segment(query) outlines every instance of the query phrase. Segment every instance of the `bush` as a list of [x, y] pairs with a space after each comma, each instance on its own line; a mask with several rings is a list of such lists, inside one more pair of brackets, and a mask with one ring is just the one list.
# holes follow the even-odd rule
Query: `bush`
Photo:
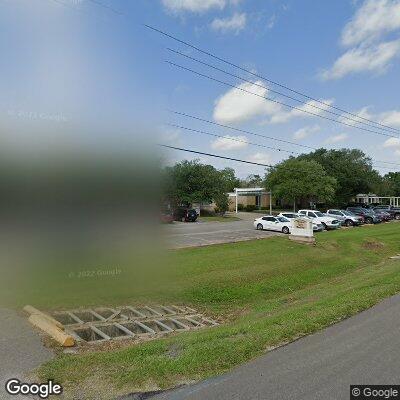
[[208, 209], [201, 209], [201, 216], [214, 216], [215, 214], [216, 213], [212, 210]]
[[229, 206], [229, 198], [227, 194], [223, 193], [215, 197], [215, 205], [216, 203], [215, 211], [216, 213], [221, 215], [222, 216], [224, 215], [227, 210], [228, 212]]
[[243, 211], [245, 209], [244, 205], [239, 203], [237, 208], [239, 212], [240, 211]]
[[246, 207], [246, 211], [249, 212], [253, 212], [256, 208], [256, 206], [254, 205], [247, 205]]

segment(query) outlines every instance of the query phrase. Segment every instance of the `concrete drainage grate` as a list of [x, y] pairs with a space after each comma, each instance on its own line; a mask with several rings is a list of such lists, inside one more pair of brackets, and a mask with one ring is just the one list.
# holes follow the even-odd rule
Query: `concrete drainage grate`
[[216, 321], [207, 318], [193, 309], [185, 306], [167, 305], [169, 306], [125, 306], [112, 308], [104, 307], [53, 312], [50, 316], [63, 325], [65, 333], [71, 335], [76, 341], [86, 343], [96, 343], [113, 340], [120, 340], [132, 338], [139, 339], [144, 339], [163, 335], [174, 332], [179, 332], [219, 325]]

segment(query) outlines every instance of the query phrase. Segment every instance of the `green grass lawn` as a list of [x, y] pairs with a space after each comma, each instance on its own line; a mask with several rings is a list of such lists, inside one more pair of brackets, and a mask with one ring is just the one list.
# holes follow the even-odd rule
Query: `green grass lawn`
[[[184, 333], [116, 350], [86, 353], [78, 355], [60, 355], [43, 365], [38, 372], [40, 379], [53, 379], [63, 384], [65, 396], [71, 398], [78, 393], [86, 398], [111, 398], [118, 394], [169, 387], [222, 373], [279, 345], [311, 333], [369, 307], [381, 300], [400, 291], [400, 262], [388, 258], [400, 251], [400, 223], [381, 224], [381, 225], [334, 231], [317, 235], [317, 246], [310, 246], [294, 243], [283, 237], [179, 250], [169, 252], [168, 275], [174, 283], [169, 290], [148, 295], [150, 299], [166, 303], [170, 301], [190, 305], [224, 322], [218, 327]], [[114, 303], [133, 302], [142, 300], [125, 288], [114, 293]], [[85, 298], [90, 305], [94, 302], [97, 289], [86, 286], [89, 291]]]

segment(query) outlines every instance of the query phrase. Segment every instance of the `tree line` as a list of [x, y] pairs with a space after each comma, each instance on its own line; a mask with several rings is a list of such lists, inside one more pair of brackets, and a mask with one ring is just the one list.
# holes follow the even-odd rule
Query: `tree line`
[[272, 191], [275, 199], [279, 199], [286, 204], [298, 204], [305, 205], [310, 202], [317, 203], [323, 203], [329, 206], [345, 206], [356, 194], [372, 192], [382, 196], [400, 196], [400, 172], [390, 172], [383, 176], [373, 168], [372, 161], [365, 153], [357, 149], [351, 149], [329, 150], [322, 148], [309, 153], [289, 158], [266, 170], [264, 176], [256, 175], [250, 175], [245, 179], [238, 179], [233, 168], [226, 168], [219, 170], [210, 165], [202, 164], [198, 160], [190, 161], [185, 160], [163, 170], [163, 188], [164, 200], [169, 202], [172, 206], [183, 205], [189, 206], [196, 202], [215, 203], [219, 212], [227, 210], [229, 202], [227, 193], [232, 191], [236, 187], [261, 187]]

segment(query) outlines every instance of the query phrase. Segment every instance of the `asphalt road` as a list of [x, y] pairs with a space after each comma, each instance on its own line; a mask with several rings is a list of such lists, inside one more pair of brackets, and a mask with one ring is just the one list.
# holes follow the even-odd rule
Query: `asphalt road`
[[151, 397], [152, 400], [214, 400], [335, 400], [350, 399], [350, 384], [400, 384], [400, 296], [397, 295], [382, 302], [376, 306], [351, 318], [285, 346], [270, 352], [263, 356], [237, 368], [231, 372], [219, 377]]
[[20, 316], [14, 311], [6, 309], [0, 308], [0, 399], [11, 399], [15, 400], [31, 398], [26, 396], [14, 396], [8, 395], [5, 391], [5, 384], [8, 379], [17, 378], [26, 382], [24, 379], [33, 369], [52, 357], [52, 352], [44, 347], [38, 334], [24, 317]]
[[257, 231], [253, 226], [253, 220], [259, 216], [252, 214], [249, 216], [244, 213], [241, 216], [242, 220], [229, 222], [205, 222], [185, 223], [175, 222], [174, 224], [163, 226], [168, 247], [173, 248], [178, 248], [209, 245], [221, 243], [225, 243], [241, 241], [270, 237], [281, 233], [266, 231]]

